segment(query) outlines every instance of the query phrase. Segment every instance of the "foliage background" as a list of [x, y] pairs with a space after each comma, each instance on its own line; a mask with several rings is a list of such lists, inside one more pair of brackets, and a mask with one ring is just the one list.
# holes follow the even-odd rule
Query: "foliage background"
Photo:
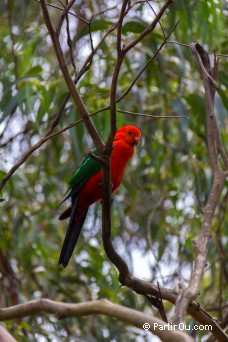
[[[113, 207], [113, 238], [116, 249], [125, 259], [135, 275], [173, 289], [177, 288], [178, 274], [187, 282], [193, 262], [193, 250], [191, 241], [199, 234], [204, 206], [211, 186], [212, 176], [209, 164], [205, 134], [205, 108], [202, 90], [202, 83], [191, 57], [188, 47], [168, 42], [157, 58], [145, 71], [131, 91], [118, 106], [124, 110], [155, 115], [185, 115], [190, 119], [158, 119], [118, 113], [118, 126], [126, 124], [139, 126], [143, 134], [143, 139], [132, 162], [128, 167], [123, 183], [114, 198]], [[107, 259], [102, 246], [100, 227], [101, 208], [99, 204], [92, 206], [74, 256], [66, 270], [58, 267], [57, 262], [67, 223], [58, 222], [59, 206], [66, 190], [66, 184], [82, 158], [93, 145], [82, 123], [66, 132], [50, 140], [32, 155], [7, 183], [1, 195], [5, 200], [0, 207], [0, 225], [1, 307], [42, 297], [69, 302], [78, 302], [105, 297], [115, 302], [157, 315], [156, 311], [141, 297], [124, 288], [119, 287], [117, 272]], [[30, 0], [22, 1], [9, 0], [0, 4], [0, 139], [0, 177], [4, 175], [25, 151], [45, 134], [55, 113], [59, 110], [67, 90], [57, 63], [38, 3]], [[134, 328], [106, 317], [89, 317], [58, 321], [54, 316], [44, 315], [25, 319], [19, 322], [7, 322], [6, 326], [16, 338], [28, 340], [32, 337], [40, 341], [149, 341], [151, 337]], [[169, 40], [187, 44], [196, 40], [209, 51], [227, 54], [228, 2], [223, 0], [197, 1], [175, 0], [162, 19], [163, 28], [167, 34], [178, 20], [178, 26]], [[220, 320], [224, 318], [228, 295], [227, 232], [227, 220], [226, 205], [228, 197], [227, 183], [214, 222], [208, 254], [208, 262], [198, 300], [206, 309], [213, 308], [212, 315]], [[89, 70], [79, 83], [78, 88], [88, 109], [91, 113], [109, 104], [109, 90], [115, 59], [115, 30], [100, 47]], [[92, 27], [93, 41], [95, 45], [118, 17], [120, 5], [118, 1], [95, 0], [75, 3], [74, 12], [89, 20], [93, 14]], [[163, 40], [162, 28], [158, 25], [154, 32], [128, 54], [121, 71], [118, 89], [118, 96], [123, 93]], [[228, 57], [221, 56], [219, 75], [220, 88], [215, 101], [216, 113], [225, 143], [227, 142], [228, 84], [226, 72], [228, 65]], [[147, 26], [154, 15], [147, 3], [140, 3], [130, 12], [123, 26], [123, 42], [127, 43]], [[90, 51], [88, 28], [73, 16], [70, 21], [76, 64], [79, 68]], [[96, 115], [93, 119], [104, 140], [109, 131], [109, 112], [105, 111]], [[70, 99], [60, 122], [61, 127], [79, 119], [79, 115]], [[69, 65], [70, 58], [65, 34], [63, 29], [62, 42]], [[173, 307], [168, 303], [164, 303], [168, 318], [172, 317]], [[51, 17], [57, 21], [60, 14], [57, 9], [50, 8]], [[151, 1], [156, 12], [163, 1]], [[113, 9], [98, 15], [93, 15], [111, 7]]]

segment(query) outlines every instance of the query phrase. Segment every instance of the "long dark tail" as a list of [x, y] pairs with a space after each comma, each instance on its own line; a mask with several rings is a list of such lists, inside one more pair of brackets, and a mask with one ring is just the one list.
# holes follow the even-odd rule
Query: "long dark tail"
[[71, 209], [71, 215], [67, 230], [63, 244], [61, 252], [59, 259], [59, 264], [63, 266], [65, 268], [68, 264], [69, 261], [77, 242], [84, 222], [88, 211], [87, 207], [83, 212], [77, 213], [77, 199], [76, 199]]

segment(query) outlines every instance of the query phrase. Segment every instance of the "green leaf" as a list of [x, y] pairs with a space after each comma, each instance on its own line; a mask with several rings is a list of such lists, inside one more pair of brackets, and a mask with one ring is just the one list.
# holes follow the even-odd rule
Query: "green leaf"
[[[43, 70], [41, 66], [37, 65], [35, 66], [34, 66], [28, 70], [26, 71], [25, 76], [34, 76], [39, 77], [36, 75], [41, 74], [42, 74], [42, 72]], [[39, 78], [42, 79], [42, 77]]]
[[8, 100], [4, 107], [4, 103], [2, 107], [3, 113], [3, 114], [1, 118], [1, 122], [2, 121], [9, 115], [14, 112], [17, 107], [19, 103], [19, 99], [21, 98], [21, 94], [19, 92], [14, 96], [12, 96], [10, 100]]
[[146, 22], [138, 18], [125, 22], [122, 28], [122, 33], [126, 35], [126, 34], [130, 32], [135, 33], [140, 33], [144, 31], [148, 25]]
[[[96, 19], [92, 21], [91, 26], [91, 32], [102, 31], [107, 30], [113, 23], [110, 21], [109, 21], [102, 19]], [[76, 40], [80, 39], [85, 36], [89, 34], [89, 29], [87, 24], [86, 27], [85, 27], [77, 34], [76, 39]]]

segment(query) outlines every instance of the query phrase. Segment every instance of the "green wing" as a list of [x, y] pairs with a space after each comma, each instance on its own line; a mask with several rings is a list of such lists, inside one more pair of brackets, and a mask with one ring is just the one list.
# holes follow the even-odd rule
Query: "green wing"
[[[79, 184], [82, 186], [86, 181], [99, 171], [100, 171], [101, 167], [100, 163], [96, 160], [93, 158], [89, 156], [86, 156], [82, 161], [79, 167], [72, 177], [69, 182], [69, 188], [68, 190], [72, 189], [75, 186]], [[99, 156], [99, 152], [96, 150], [94, 150], [92, 151], [94, 155]]]
[[[93, 158], [89, 156], [86, 156], [82, 161], [79, 167], [72, 177], [69, 182], [69, 186], [67, 192], [68, 194], [63, 200], [60, 204], [61, 204], [71, 197], [75, 199], [76, 199], [77, 196], [79, 191], [85, 182], [95, 174], [102, 169], [100, 163]], [[99, 156], [98, 150], [94, 150], [92, 151], [94, 155]]]

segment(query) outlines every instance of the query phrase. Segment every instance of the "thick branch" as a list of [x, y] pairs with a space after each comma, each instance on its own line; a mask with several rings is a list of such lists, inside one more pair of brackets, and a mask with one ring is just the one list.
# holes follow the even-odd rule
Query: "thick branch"
[[187, 335], [179, 331], [158, 328], [158, 326], [164, 328], [165, 326], [164, 322], [150, 315], [147, 315], [138, 311], [119, 305], [113, 303], [105, 299], [101, 300], [87, 302], [76, 304], [55, 302], [48, 299], [39, 299], [41, 300], [36, 300], [23, 304], [18, 305], [0, 310], [0, 320], [6, 320], [25, 317], [45, 312], [54, 314], [61, 318], [82, 316], [96, 314], [103, 314], [113, 318], [116, 318], [120, 320], [133, 325], [143, 330], [143, 324], [147, 322], [150, 326], [149, 331], [160, 337], [164, 341], [170, 342], [170, 338], [177, 342], [191, 342], [194, 340]]
[[[116, 266], [120, 274], [129, 274], [129, 270], [127, 265], [121, 257], [115, 250], [112, 243], [111, 228], [111, 190], [110, 163], [108, 159], [106, 159], [106, 162], [102, 169], [102, 226], [102, 238], [104, 247], [106, 254], [111, 262]], [[108, 191], [106, 190], [108, 186]]]
[[[92, 311], [91, 305], [86, 303], [78, 304], [67, 304], [55, 302], [45, 299], [34, 301], [24, 304], [22, 304], [8, 308], [0, 309], [0, 320], [6, 320], [18, 318], [39, 313], [41, 311], [43, 311], [55, 314], [62, 318], [63, 317], [68, 317], [66, 311], [71, 310], [68, 314], [75, 315], [84, 315], [89, 314], [87, 310], [89, 305], [91, 310], [91, 314], [95, 314], [96, 300]], [[176, 299], [177, 295], [174, 291], [160, 287], [159, 288], [152, 284], [130, 276], [126, 281], [127, 286], [130, 287], [140, 294], [145, 294], [147, 293], [154, 296], [160, 291], [160, 296], [164, 299], [174, 304]], [[201, 324], [208, 325], [212, 325], [212, 332], [218, 341], [224, 342], [227, 341], [227, 336], [219, 326], [216, 321], [211, 318], [204, 310], [202, 310], [197, 302], [192, 302], [188, 309], [188, 313], [197, 321]], [[103, 302], [104, 300], [100, 300], [97, 302]], [[150, 321], [146, 321], [144, 322], [150, 323]], [[109, 302], [105, 300], [105, 303]], [[116, 317], [113, 314], [112, 317]], [[128, 323], [133, 324], [129, 321]]]
[[[121, 274], [119, 278], [121, 284], [126, 286], [130, 288], [138, 294], [149, 295], [169, 301], [175, 305], [178, 295], [176, 292], [159, 286], [159, 289], [157, 286], [150, 283], [134, 277], [130, 274]], [[189, 314], [199, 323], [207, 326], [210, 325], [212, 326], [212, 333], [216, 338], [219, 341], [223, 342], [227, 342], [228, 337], [213, 318], [205, 311], [204, 311], [196, 301], [191, 301], [187, 308], [187, 313]]]
[[[141, 35], [125, 47], [121, 48], [121, 33], [123, 20], [126, 12], [126, 7], [129, 1], [124, 0], [122, 4], [117, 30], [117, 59], [113, 75], [110, 94], [110, 113], [111, 131], [104, 149], [104, 157], [106, 158], [106, 162], [102, 169], [103, 170], [102, 185], [102, 234], [103, 242], [106, 253], [110, 260], [117, 268], [121, 277], [125, 274], [129, 274], [128, 266], [113, 248], [111, 234], [111, 185], [110, 162], [109, 160], [111, 155], [113, 138], [116, 131], [116, 104], [120, 99], [116, 100], [116, 95], [118, 79], [121, 67], [125, 54], [153, 30], [163, 14], [166, 8], [170, 5], [172, 1], [168, 0], [159, 12], [155, 19]], [[165, 41], [158, 50], [159, 51], [165, 43]], [[152, 58], [146, 66], [146, 68], [152, 60]]]

